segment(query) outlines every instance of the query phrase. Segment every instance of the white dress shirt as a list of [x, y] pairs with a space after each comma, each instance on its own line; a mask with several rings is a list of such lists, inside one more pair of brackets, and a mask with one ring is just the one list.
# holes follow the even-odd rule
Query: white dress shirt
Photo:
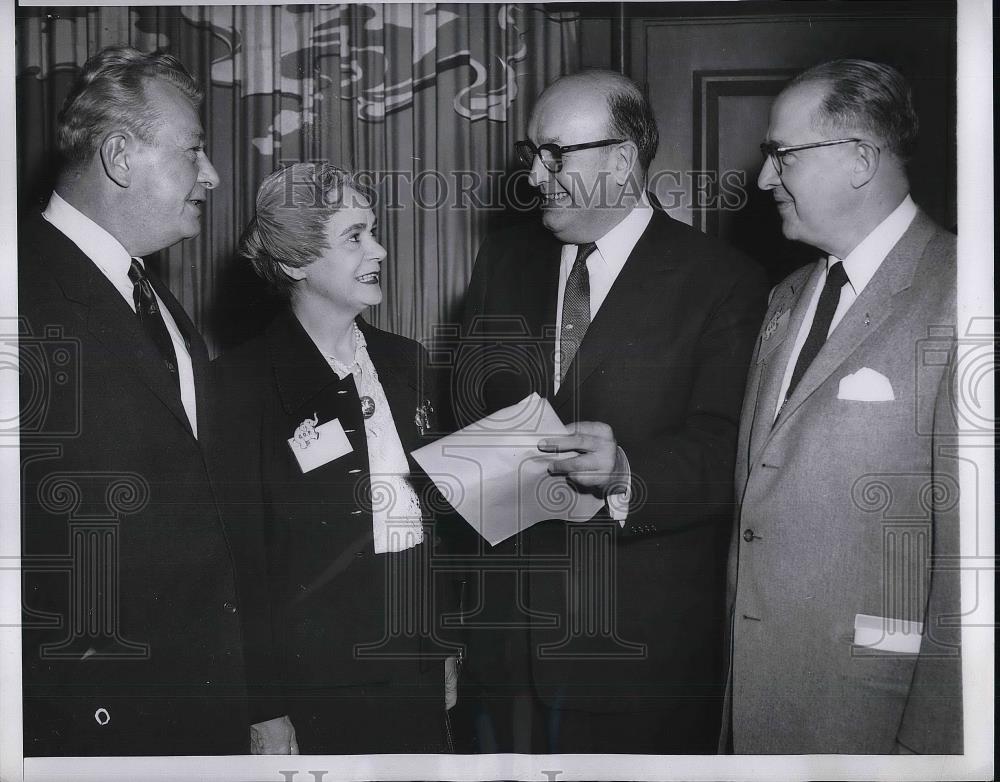
[[[644, 192], [638, 203], [623, 220], [596, 241], [597, 248], [586, 260], [590, 287], [590, 314], [593, 321], [635, 246], [650, 222], [653, 211]], [[556, 322], [559, 326], [556, 332], [554, 352], [554, 394], [560, 389], [560, 359], [562, 314], [566, 283], [579, 249], [578, 245], [569, 244], [562, 247], [558, 292]], [[631, 476], [627, 458], [620, 446], [618, 450], [623, 458], [626, 474], [625, 478], [626, 492], [607, 496], [606, 501], [610, 516], [624, 528], [631, 496]]]
[[[131, 265], [132, 258], [121, 244], [112, 235], [54, 192], [42, 216], [68, 238], [92, 261], [121, 295], [128, 307], [135, 313], [133, 294], [134, 286], [128, 275]], [[181, 401], [195, 437], [198, 435], [195, 388], [191, 358], [184, 338], [166, 306], [154, 291], [165, 324], [176, 354]], [[140, 263], [144, 265], [141, 258], [136, 258]]]
[[[917, 207], [908, 194], [897, 208], [878, 225], [842, 262], [849, 282], [842, 287], [838, 306], [833, 317], [827, 337], [831, 334], [870, 281], [882, 263], [909, 227], [917, 213]], [[831, 256], [827, 260], [826, 269], [812, 292], [808, 307], [798, 333], [785, 370], [774, 413], [775, 420], [782, 407], [798, 357], [811, 329], [820, 296], [830, 268], [841, 259]]]
[[409, 467], [386, 396], [368, 352], [364, 335], [355, 323], [355, 355], [353, 361], [349, 366], [330, 355], [324, 357], [341, 380], [353, 374], [359, 397], [368, 397], [374, 401], [374, 413], [364, 420], [367, 443], [371, 486], [374, 548], [375, 553], [399, 552], [414, 547], [424, 541], [420, 503], [415, 491], [408, 480]]

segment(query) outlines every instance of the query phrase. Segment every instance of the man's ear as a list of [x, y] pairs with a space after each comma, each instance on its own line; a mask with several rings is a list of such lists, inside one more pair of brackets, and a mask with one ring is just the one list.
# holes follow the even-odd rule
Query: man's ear
[[282, 262], [278, 262], [278, 265], [284, 274], [289, 278], [297, 282], [300, 281], [306, 277], [306, 272], [305, 267], [294, 267]]
[[873, 179], [878, 170], [880, 159], [879, 148], [867, 141], [858, 141], [855, 159], [851, 175], [851, 184], [856, 189], [863, 187]]
[[632, 141], [626, 141], [619, 144], [612, 154], [613, 168], [616, 183], [623, 186], [629, 179], [637, 164], [638, 158], [638, 149], [636, 144]]
[[106, 175], [119, 186], [123, 188], [129, 187], [131, 183], [132, 173], [130, 166], [129, 143], [131, 138], [123, 132], [113, 132], [104, 138], [99, 149], [102, 164]]

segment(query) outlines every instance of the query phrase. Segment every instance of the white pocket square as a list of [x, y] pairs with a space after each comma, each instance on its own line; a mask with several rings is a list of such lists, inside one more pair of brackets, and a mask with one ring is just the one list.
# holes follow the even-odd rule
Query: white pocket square
[[837, 398], [843, 400], [875, 402], [891, 401], [895, 399], [893, 388], [887, 377], [872, 369], [865, 367], [840, 379]]

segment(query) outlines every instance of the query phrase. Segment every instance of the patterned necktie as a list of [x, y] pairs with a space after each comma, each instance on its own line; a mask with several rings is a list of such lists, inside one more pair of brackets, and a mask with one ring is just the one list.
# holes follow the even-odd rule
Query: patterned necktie
[[560, 385], [561, 385], [591, 322], [590, 309], [590, 287], [589, 274], [586, 263], [587, 259], [597, 248], [595, 242], [579, 245], [576, 259], [567, 278], [564, 292], [560, 338]]
[[829, 269], [824, 287], [821, 293], [811, 328], [799, 354], [785, 398], [786, 402], [790, 398], [798, 383], [819, 352], [826, 340], [835, 313], [839, 304], [841, 289], [849, 280], [842, 262], [838, 261]]
[[142, 264], [133, 258], [128, 275], [133, 284], [133, 298], [138, 318], [159, 350], [169, 371], [178, 383], [176, 353], [150, 282]]

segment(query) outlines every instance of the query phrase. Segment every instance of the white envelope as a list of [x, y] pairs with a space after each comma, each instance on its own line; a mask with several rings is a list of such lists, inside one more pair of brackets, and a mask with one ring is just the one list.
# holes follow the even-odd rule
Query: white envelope
[[334, 419], [314, 428], [317, 438], [303, 442], [293, 437], [288, 439], [289, 446], [304, 474], [353, 451], [353, 449], [343, 428], [338, 419]]
[[842, 378], [839, 383], [837, 398], [842, 400], [875, 402], [892, 401], [896, 398], [891, 384], [886, 376], [868, 367], [863, 367], [856, 372]]
[[550, 462], [575, 455], [541, 453], [536, 446], [541, 438], [564, 435], [569, 433], [545, 398], [532, 394], [519, 403], [499, 411], [455, 433], [414, 451], [412, 455], [454, 508], [485, 540], [494, 545], [543, 520], [588, 521], [604, 506], [603, 500], [573, 488], [563, 476], [552, 476], [546, 471]]
[[919, 654], [923, 631], [923, 623], [899, 619], [857, 614], [854, 621], [854, 644], [868, 649], [907, 654]]

